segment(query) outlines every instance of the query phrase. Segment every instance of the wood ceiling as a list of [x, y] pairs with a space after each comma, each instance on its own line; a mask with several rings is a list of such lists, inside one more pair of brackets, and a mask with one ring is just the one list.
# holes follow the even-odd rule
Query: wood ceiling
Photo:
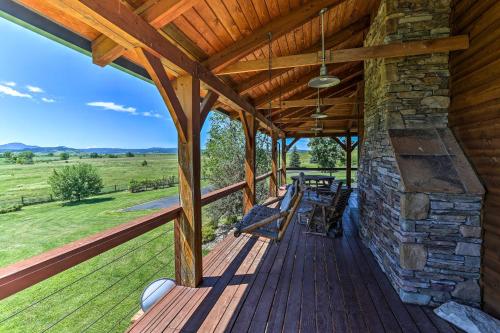
[[[271, 55], [277, 57], [317, 51], [321, 48], [321, 33], [318, 12], [323, 7], [329, 8], [325, 16], [326, 45], [329, 50], [362, 47], [365, 34], [370, 24], [369, 15], [377, 8], [378, 0], [140, 0], [121, 0], [156, 29], [168, 40], [184, 52], [189, 58], [200, 62], [215, 74], [238, 61], [268, 59], [269, 54], [268, 33], [272, 32]], [[317, 91], [307, 87], [308, 80], [320, 73], [317, 65], [273, 70], [271, 74], [266, 71], [226, 75], [219, 75], [227, 85], [243, 96], [278, 127], [289, 136], [311, 136], [310, 129], [314, 123], [310, 118], [315, 106], [263, 109], [271, 101], [298, 100], [316, 98]], [[18, 3], [92, 42], [94, 63], [105, 65], [122, 56], [141, 66], [141, 60], [133, 49], [124, 48], [86, 22], [76, 18], [66, 11], [61, 10], [60, 0], [17, 0]], [[329, 72], [343, 79], [339, 86], [321, 91], [321, 97], [355, 97], [363, 77], [363, 63], [358, 61], [339, 64], [329, 64]], [[358, 120], [363, 118], [356, 103], [352, 104], [327, 105], [322, 108], [328, 114], [328, 118], [322, 121], [325, 135], [341, 134], [347, 131], [357, 132]], [[235, 116], [239, 113], [225, 99], [219, 99], [216, 106]], [[184, 74], [181, 69], [165, 64], [170, 80]]]

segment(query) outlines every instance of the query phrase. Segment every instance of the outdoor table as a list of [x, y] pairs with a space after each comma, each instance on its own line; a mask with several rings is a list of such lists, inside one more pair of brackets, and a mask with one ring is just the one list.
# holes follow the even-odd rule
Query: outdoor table
[[[336, 178], [334, 176], [320, 175], [304, 175], [304, 182], [305, 180], [307, 186], [311, 186], [311, 185], [314, 181], [315, 186], [316, 190], [321, 184], [322, 188], [324, 186], [330, 187], [333, 182]], [[298, 180], [298, 176], [292, 176], [291, 179], [295, 181]]]

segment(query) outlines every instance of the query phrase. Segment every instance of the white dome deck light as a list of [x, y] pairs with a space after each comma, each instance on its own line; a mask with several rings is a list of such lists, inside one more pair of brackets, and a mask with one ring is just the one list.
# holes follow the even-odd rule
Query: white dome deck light
[[316, 119], [322, 119], [327, 117], [327, 115], [326, 114], [321, 112], [320, 99], [320, 91], [318, 88], [317, 101], [316, 110], [311, 116], [311, 118]]
[[329, 74], [326, 65], [326, 54], [325, 50], [324, 29], [324, 14], [327, 10], [327, 8], [323, 8], [320, 12], [321, 19], [322, 39], [322, 64], [320, 70], [320, 76], [313, 78], [308, 82], [308, 86], [312, 88], [325, 88], [332, 87], [340, 83], [340, 79], [337, 77]]

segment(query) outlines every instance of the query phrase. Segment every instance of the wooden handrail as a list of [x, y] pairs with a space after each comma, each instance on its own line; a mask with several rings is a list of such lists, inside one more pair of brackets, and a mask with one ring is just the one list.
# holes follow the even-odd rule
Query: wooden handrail
[[266, 173], [262, 175], [256, 177], [256, 182], [259, 182], [266, 179], [267, 178], [271, 176], [272, 172], [267, 172], [269, 173]]
[[[20, 261], [9, 266], [0, 269], [0, 300], [5, 298], [92, 258], [175, 219], [183, 209], [178, 204], [156, 213], [143, 217], [62, 246], [25, 260]], [[200, 199], [203, 206], [243, 189], [247, 183], [243, 181], [205, 194]], [[271, 173], [267, 173], [255, 178], [257, 182], [270, 177]]]
[[[292, 167], [287, 167], [286, 170], [289, 171], [333, 171], [331, 172], [340, 171], [345, 171], [346, 169], [345, 167], [329, 168], [316, 168], [300, 167], [296, 168]], [[351, 170], [357, 170], [357, 167], [352, 167]]]
[[177, 205], [154, 214], [139, 218], [127, 223], [96, 234], [76, 241], [33, 257], [13, 264], [7, 267], [0, 269], [0, 299], [3, 299], [22, 290], [96, 256], [175, 219], [181, 211], [181, 207]]

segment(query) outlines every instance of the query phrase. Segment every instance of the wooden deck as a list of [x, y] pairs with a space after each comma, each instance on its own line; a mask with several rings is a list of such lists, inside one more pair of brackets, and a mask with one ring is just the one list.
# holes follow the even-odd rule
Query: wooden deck
[[204, 260], [204, 280], [201, 288], [176, 287], [130, 328], [130, 332], [210, 332], [214, 331], [255, 332], [332, 332], [454, 332], [458, 331], [435, 315], [430, 308], [402, 303], [369, 251], [361, 242], [353, 225], [345, 214], [345, 235], [341, 238], [331, 239], [304, 233], [305, 228], [294, 220], [288, 230], [284, 240], [277, 245], [262, 239], [243, 236], [236, 238], [228, 235]]

